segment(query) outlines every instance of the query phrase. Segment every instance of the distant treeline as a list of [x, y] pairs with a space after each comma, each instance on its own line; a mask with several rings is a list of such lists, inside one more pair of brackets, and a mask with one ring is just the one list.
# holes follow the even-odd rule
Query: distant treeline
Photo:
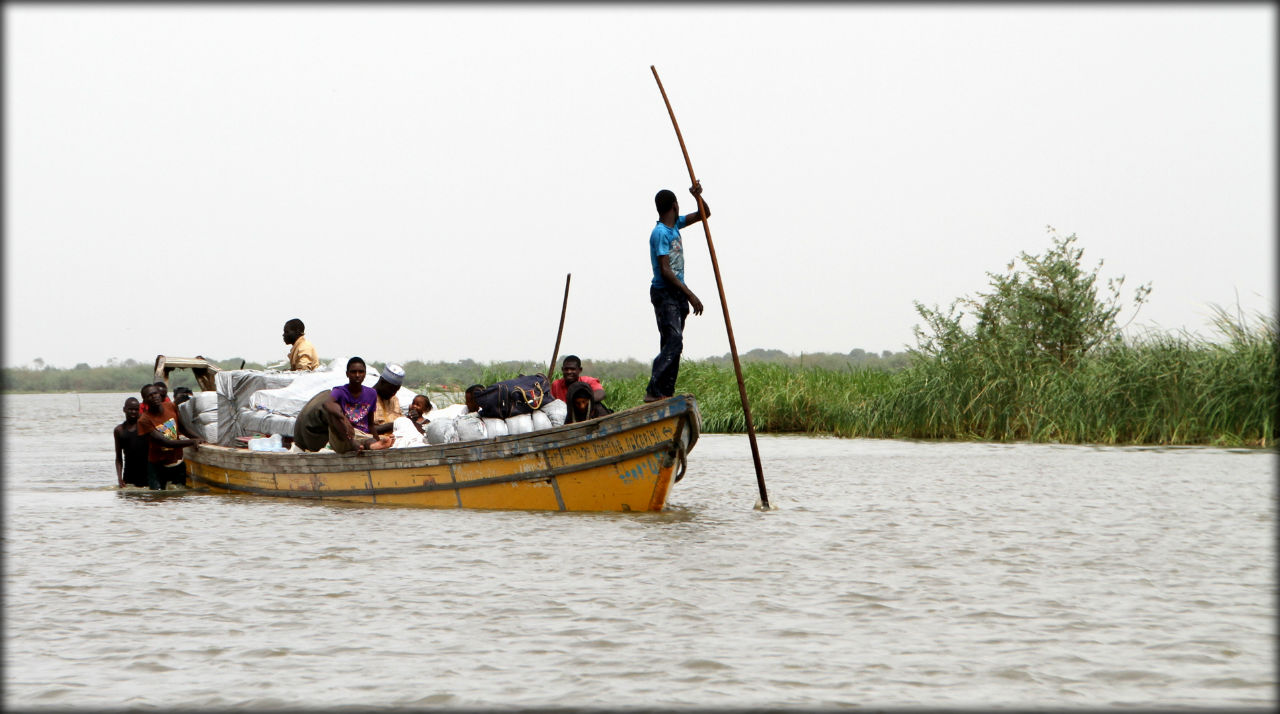
[[[127, 359], [122, 361], [114, 360], [103, 366], [91, 366], [83, 362], [70, 369], [47, 366], [3, 368], [3, 391], [7, 393], [50, 393], [135, 392], [152, 380], [154, 363]], [[529, 374], [546, 371], [546, 364], [529, 361], [506, 361], [482, 363], [466, 359], [459, 362], [425, 362], [414, 360], [403, 363], [406, 373], [405, 385], [417, 391], [460, 391], [470, 384], [489, 384], [520, 373]], [[857, 348], [846, 354], [816, 353], [793, 356], [779, 350], [756, 349], [739, 356], [742, 363], [769, 363], [786, 367], [838, 369], [863, 368], [880, 371], [903, 369], [909, 362], [907, 352], [874, 354]], [[620, 381], [648, 375], [650, 368], [649, 362], [594, 360], [581, 354], [586, 373], [606, 381]], [[234, 358], [211, 361], [224, 369], [263, 369], [265, 365]], [[183, 386], [198, 389], [189, 370], [176, 370], [171, 373], [171, 387]], [[710, 365], [731, 365], [731, 356], [727, 355], [698, 361]], [[383, 366], [383, 361], [373, 360], [375, 368]]]

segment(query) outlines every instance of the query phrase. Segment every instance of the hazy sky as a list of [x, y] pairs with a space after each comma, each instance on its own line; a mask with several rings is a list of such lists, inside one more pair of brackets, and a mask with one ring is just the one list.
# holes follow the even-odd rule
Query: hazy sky
[[[672, 188], [691, 211], [688, 171], [649, 65], [657, 65], [712, 212], [710, 225], [739, 351], [768, 347], [792, 353], [900, 350], [913, 343], [914, 301], [941, 305], [979, 290], [1020, 251], [1043, 252], [1051, 243], [1045, 226], [1077, 235], [1088, 265], [1105, 258], [1102, 275], [1154, 286], [1136, 324], [1207, 333], [1211, 304], [1275, 313], [1275, 8], [1268, 5], [583, 5], [5, 5], [5, 365], [90, 363], [167, 354], [273, 361], [283, 358], [282, 323], [300, 316], [323, 359], [356, 353], [372, 361], [550, 359], [567, 272], [573, 277], [561, 350], [596, 359], [652, 359], [659, 344], [648, 296], [648, 246], [657, 189]], [[685, 229], [688, 282], [708, 308], [687, 325], [685, 355], [696, 359], [729, 351], [704, 231]]]

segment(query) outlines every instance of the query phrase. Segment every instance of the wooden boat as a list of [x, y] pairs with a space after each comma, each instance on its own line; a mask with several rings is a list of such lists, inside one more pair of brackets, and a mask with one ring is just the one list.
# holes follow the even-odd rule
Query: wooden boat
[[564, 511], [658, 511], [664, 509], [670, 487], [684, 476], [687, 455], [700, 435], [701, 419], [694, 396], [683, 394], [592, 420], [524, 434], [440, 445], [370, 451], [359, 454], [261, 452], [232, 447], [204, 444], [187, 450], [187, 470], [191, 487], [216, 492], [347, 502], [453, 508], [520, 509]]

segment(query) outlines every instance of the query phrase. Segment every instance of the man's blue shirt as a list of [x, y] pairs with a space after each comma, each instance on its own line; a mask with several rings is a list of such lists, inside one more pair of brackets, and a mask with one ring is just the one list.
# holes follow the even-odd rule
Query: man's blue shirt
[[685, 216], [677, 216], [674, 227], [668, 227], [659, 220], [651, 233], [649, 242], [651, 265], [653, 276], [651, 286], [660, 288], [668, 286], [661, 276], [658, 257], [667, 254], [671, 269], [682, 283], [684, 282], [684, 260], [681, 235], [678, 230], [687, 224]]

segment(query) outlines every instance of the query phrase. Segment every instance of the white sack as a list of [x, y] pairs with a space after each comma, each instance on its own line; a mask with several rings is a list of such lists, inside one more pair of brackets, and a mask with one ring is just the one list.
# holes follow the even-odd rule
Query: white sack
[[195, 433], [202, 437], [207, 443], [216, 444], [218, 436], [218, 427], [216, 423], [211, 424], [195, 425], [194, 429]]
[[201, 424], [208, 423], [216, 423], [218, 404], [216, 390], [196, 392], [193, 397], [182, 405], [192, 404], [191, 408], [195, 423]]
[[[348, 383], [345, 372], [324, 371], [283, 373], [293, 376], [289, 384], [278, 388], [260, 389], [251, 394], [248, 405], [252, 409], [258, 409], [296, 417], [308, 401], [317, 394]], [[367, 374], [363, 384], [372, 387], [378, 379], [375, 375]]]
[[427, 418], [433, 422], [438, 419], [449, 420], [453, 419], [467, 412], [465, 404], [453, 404], [448, 406], [440, 408], [436, 408], [427, 413]]
[[211, 390], [197, 393], [190, 399], [177, 406], [180, 419], [186, 424], [198, 426], [217, 423], [218, 400], [216, 391]]
[[539, 411], [548, 417], [552, 427], [556, 427], [563, 426], [567, 417], [567, 403], [558, 399], [542, 404]]
[[509, 432], [505, 420], [498, 418], [483, 418], [487, 433], [491, 437], [496, 437], [507, 436]]
[[287, 387], [298, 373], [277, 373], [254, 370], [222, 370], [215, 375], [215, 380], [218, 406], [216, 443], [228, 446], [234, 445], [236, 437], [249, 435], [260, 430], [240, 424], [240, 417], [257, 411], [249, 405], [250, 396], [260, 390]]
[[452, 443], [458, 441], [458, 435], [455, 427], [453, 418], [438, 418], [432, 419], [426, 428], [426, 437], [429, 444], [436, 445], [448, 443]]
[[536, 431], [540, 430], [549, 429], [553, 426], [548, 416], [539, 410], [531, 413], [530, 415], [532, 422], [532, 430]]
[[399, 417], [394, 420], [393, 425], [393, 434], [395, 438], [392, 448], [403, 448], [428, 445], [424, 434], [419, 432], [410, 419], [406, 417]]
[[509, 435], [514, 435], [528, 433], [533, 431], [533, 425], [532, 418], [530, 414], [521, 415], [509, 417], [505, 420], [508, 428]]
[[296, 419], [292, 417], [260, 410], [242, 412], [237, 416], [240, 427], [247, 433], [278, 434], [293, 437]]
[[457, 432], [458, 437], [457, 441], [469, 441], [487, 438], [488, 435], [486, 430], [484, 421], [475, 413], [470, 413], [457, 417], [454, 421], [454, 426]]

